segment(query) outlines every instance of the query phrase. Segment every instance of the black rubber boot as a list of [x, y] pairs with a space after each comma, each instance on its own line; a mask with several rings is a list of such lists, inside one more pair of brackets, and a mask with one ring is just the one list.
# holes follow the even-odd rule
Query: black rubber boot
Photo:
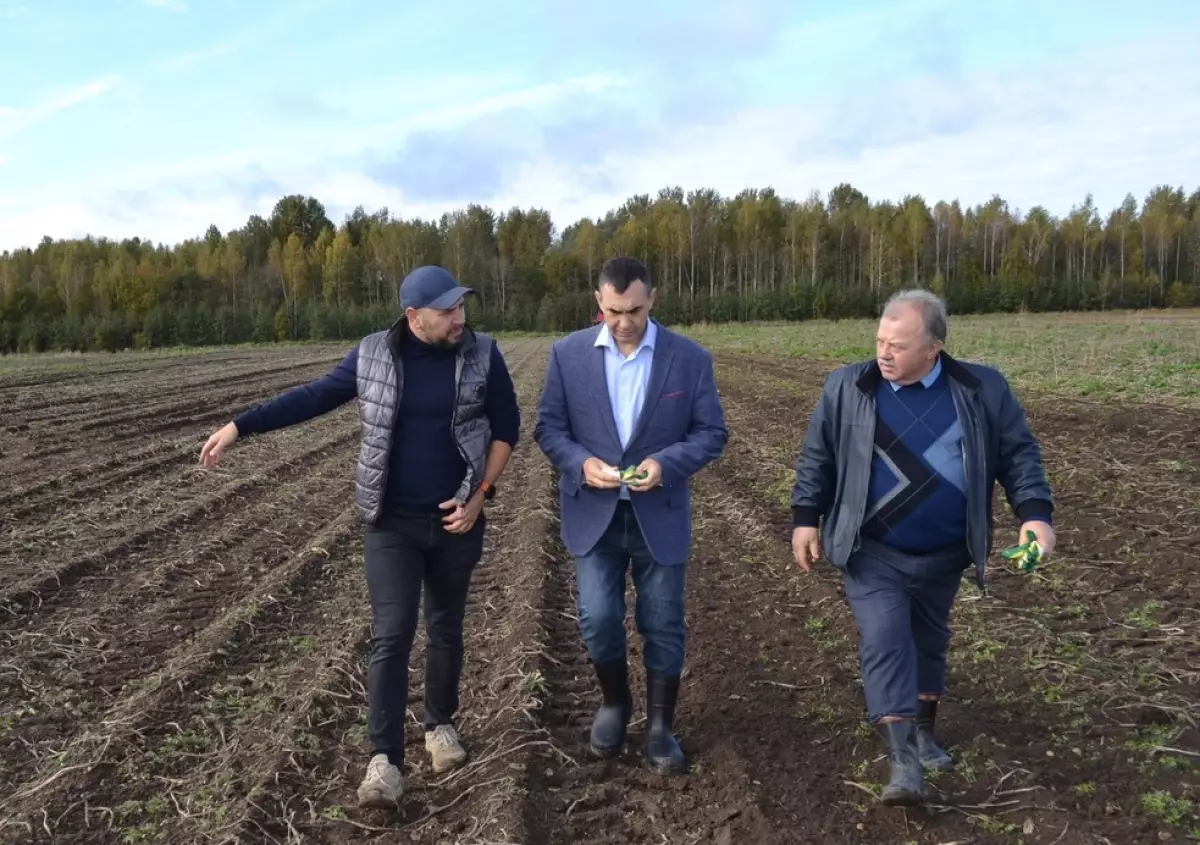
[[632, 712], [632, 697], [628, 683], [627, 660], [622, 659], [594, 665], [602, 693], [603, 701], [595, 716], [590, 732], [590, 749], [595, 756], [602, 758], [612, 757], [619, 753], [626, 739], [627, 728]]
[[926, 771], [946, 772], [954, 769], [954, 764], [948, 753], [939, 746], [936, 740], [934, 728], [938, 701], [920, 700], [916, 722], [918, 750], [921, 763]]
[[679, 676], [667, 676], [647, 671], [647, 718], [645, 760], [650, 770], [657, 774], [681, 774], [687, 772], [687, 765], [682, 749], [672, 733], [674, 711], [676, 706], [680, 681]]
[[890, 748], [889, 761], [891, 773], [890, 782], [882, 789], [881, 802], [886, 806], [912, 806], [920, 804], [923, 799], [923, 772], [919, 758], [915, 721], [905, 720], [887, 723], [880, 726], [888, 741]]

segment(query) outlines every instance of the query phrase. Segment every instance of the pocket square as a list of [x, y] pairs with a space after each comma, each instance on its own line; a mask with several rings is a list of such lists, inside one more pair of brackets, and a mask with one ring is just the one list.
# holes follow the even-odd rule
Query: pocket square
[[681, 397], [685, 395], [685, 390], [678, 390], [662, 394], [661, 399], [670, 399], [677, 398]]

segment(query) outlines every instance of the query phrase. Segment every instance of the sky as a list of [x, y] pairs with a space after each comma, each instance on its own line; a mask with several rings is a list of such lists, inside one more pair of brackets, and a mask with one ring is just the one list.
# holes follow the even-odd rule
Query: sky
[[500, 212], [516, 206], [548, 209], [559, 231], [582, 217], [600, 217], [633, 195], [711, 187], [730, 197], [743, 189], [768, 187], [798, 201], [847, 181], [875, 201], [915, 195], [973, 205], [999, 195], [1020, 212], [1039, 204], [1060, 215], [1092, 194], [1102, 213], [1163, 183], [1193, 191], [1200, 186], [1200, 62], [1194, 61], [1200, 9], [1195, 0], [969, 0], [705, 0], [611, 0], [598, 4], [569, 0], [442, 0], [357, 0], [342, 7], [332, 0], [0, 0], [0, 250], [34, 245], [44, 237], [137, 237], [170, 244], [202, 235], [211, 223], [228, 233], [291, 192], [315, 196], [336, 224], [358, 205], [405, 218], [432, 218], [475, 201]]

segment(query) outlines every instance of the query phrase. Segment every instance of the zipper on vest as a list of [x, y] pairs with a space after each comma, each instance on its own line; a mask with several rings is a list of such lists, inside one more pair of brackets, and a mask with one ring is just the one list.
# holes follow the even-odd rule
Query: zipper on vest
[[392, 376], [396, 393], [390, 428], [388, 434], [385, 447], [385, 458], [382, 462], [381, 471], [381, 482], [379, 492], [379, 511], [381, 515], [387, 496], [387, 491], [390, 473], [391, 457], [397, 423], [399, 418], [403, 387], [402, 365], [392, 348], [389, 338], [385, 337], [383, 342], [393, 366]]
[[[974, 558], [972, 549], [973, 529], [971, 514], [972, 510], [970, 504], [972, 481], [972, 477], [969, 471], [969, 464], [967, 444], [967, 431], [974, 428], [970, 413], [970, 406], [964, 397], [959, 396], [956, 392], [956, 385], [952, 382], [949, 386], [953, 398], [957, 399], [956, 408], [960, 415], [966, 417], [964, 426], [964, 420], [960, 418], [960, 424], [963, 428], [963, 441], [960, 454], [964, 476], [966, 545], [969, 553]], [[975, 441], [972, 445], [974, 451], [978, 451], [979, 443], [978, 431], [976, 432]], [[981, 563], [973, 560], [977, 567]]]
[[460, 352], [456, 359], [456, 367], [454, 401], [450, 424], [452, 437], [458, 451], [463, 460], [467, 470], [468, 488], [467, 495], [468, 499], [473, 494], [475, 487], [475, 470], [466, 451], [463, 447], [457, 432], [458, 415], [461, 392], [462, 375], [465, 368], [465, 352]]
[[[869, 411], [867, 418], [871, 421], [867, 429], [867, 446], [868, 456], [865, 483], [866, 488], [865, 493], [869, 493], [871, 466], [873, 460], [874, 440], [876, 430], [878, 409], [873, 393], [863, 400], [868, 405]], [[861, 547], [861, 535], [866, 508], [866, 495], [864, 495], [860, 503], [856, 506], [855, 515], [856, 528], [853, 539], [851, 553], [858, 551]]]

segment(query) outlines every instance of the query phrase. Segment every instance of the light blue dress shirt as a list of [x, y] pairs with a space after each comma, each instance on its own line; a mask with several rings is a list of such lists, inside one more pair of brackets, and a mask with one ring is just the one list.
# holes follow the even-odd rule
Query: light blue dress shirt
[[[605, 373], [610, 403], [622, 448], [627, 447], [635, 424], [644, 406], [653, 360], [653, 353], [657, 336], [657, 326], [654, 320], [650, 320], [642, 340], [628, 357], [622, 355], [606, 324], [602, 326], [595, 342], [595, 346], [605, 348]], [[621, 499], [628, 499], [630, 494], [627, 488], [622, 486], [619, 491]]]
[[[926, 377], [919, 380], [927, 388], [931, 387], [936, 381], [942, 370], [942, 362], [939, 354], [934, 366]], [[894, 381], [889, 383], [895, 393], [897, 392], [904, 386]]]

